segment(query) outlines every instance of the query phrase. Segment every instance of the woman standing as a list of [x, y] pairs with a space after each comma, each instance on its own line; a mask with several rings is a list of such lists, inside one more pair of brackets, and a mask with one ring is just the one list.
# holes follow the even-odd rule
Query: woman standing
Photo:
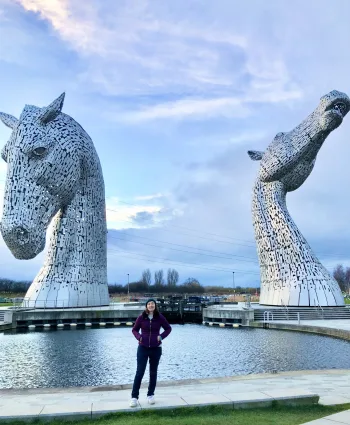
[[[137, 353], [137, 369], [134, 381], [131, 397], [130, 407], [137, 407], [140, 387], [145, 371], [148, 359], [149, 359], [150, 378], [149, 383], [147, 396], [149, 405], [155, 403], [154, 393], [156, 385], [158, 365], [162, 354], [162, 340], [166, 338], [171, 332], [171, 326], [162, 314], [158, 311], [156, 300], [151, 298], [146, 301], [146, 307], [143, 313], [138, 317], [132, 330], [135, 337], [139, 342]], [[164, 332], [160, 334], [160, 327], [164, 328]], [[141, 335], [139, 332], [141, 328]]]

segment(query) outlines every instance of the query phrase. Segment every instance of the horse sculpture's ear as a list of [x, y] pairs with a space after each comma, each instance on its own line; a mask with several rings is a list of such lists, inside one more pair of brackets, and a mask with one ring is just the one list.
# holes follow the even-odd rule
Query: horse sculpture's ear
[[4, 113], [0, 112], [0, 120], [8, 127], [12, 129], [14, 129], [14, 128], [18, 122], [18, 119], [11, 115]]
[[46, 124], [53, 120], [61, 113], [64, 101], [65, 95], [65, 93], [62, 93], [59, 97], [52, 102], [49, 106], [42, 108], [42, 110], [39, 115], [38, 119], [44, 124]]
[[285, 132], [281, 132], [277, 133], [274, 139], [275, 140], [281, 138], [283, 135], [284, 137]]
[[7, 162], [8, 148], [7, 150], [8, 143], [2, 148], [1, 153], [1, 158], [6, 162]]
[[250, 151], [252, 150], [248, 151], [248, 154], [251, 159], [255, 161], [258, 161], [262, 159], [264, 152], [258, 151]]

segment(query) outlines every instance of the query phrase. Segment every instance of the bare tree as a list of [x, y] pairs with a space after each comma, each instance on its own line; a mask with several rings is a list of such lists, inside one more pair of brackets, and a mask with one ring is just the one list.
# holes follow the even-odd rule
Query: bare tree
[[151, 284], [151, 282], [152, 278], [150, 269], [147, 269], [142, 272], [142, 276], [141, 281], [146, 285], [148, 289]]
[[204, 293], [204, 287], [202, 286], [201, 285], [198, 280], [192, 277], [190, 277], [182, 285], [185, 292], [192, 293]]
[[338, 264], [334, 269], [333, 274], [334, 279], [337, 281], [339, 285], [341, 290], [345, 292], [347, 291], [349, 287], [350, 270], [349, 266], [346, 270], [342, 264]]
[[179, 273], [174, 269], [168, 269], [167, 276], [167, 285], [170, 286], [175, 287], [179, 280]]
[[164, 284], [164, 275], [163, 270], [159, 270], [155, 272], [154, 277], [154, 282], [156, 286], [163, 286]]
[[345, 278], [346, 288], [347, 293], [350, 295], [350, 267], [347, 267], [345, 274]]

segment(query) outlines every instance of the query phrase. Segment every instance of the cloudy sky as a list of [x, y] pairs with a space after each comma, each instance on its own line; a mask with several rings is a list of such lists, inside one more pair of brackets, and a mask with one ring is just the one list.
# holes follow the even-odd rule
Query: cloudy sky
[[[244, 2], [232, 0], [103, 0], [0, 0], [0, 110], [18, 117], [25, 104], [44, 106], [66, 91], [64, 111], [81, 124], [93, 139], [101, 161], [105, 178], [108, 226], [109, 282], [126, 283], [129, 272], [131, 281], [138, 279], [145, 268], [153, 270], [175, 268], [179, 271], [181, 282], [192, 276], [204, 284], [232, 286], [232, 270], [236, 285], [259, 285], [259, 272], [250, 211], [252, 190], [258, 163], [251, 161], [246, 153], [248, 149], [264, 150], [277, 132], [291, 130], [316, 107], [321, 96], [334, 89], [350, 94], [349, 20], [350, 4], [349, 0], [293, 0], [248, 0]], [[323, 263], [331, 270], [339, 262], [350, 266], [350, 206], [349, 197], [350, 119], [348, 115], [340, 128], [330, 135], [319, 154], [314, 171], [302, 187], [288, 196], [288, 204], [293, 218]], [[21, 279], [33, 279], [42, 264], [44, 253], [29, 261], [16, 260], [0, 239], [0, 276]], [[8, 140], [11, 131], [2, 125], [0, 129], [0, 145]], [[0, 165], [1, 198], [6, 174], [6, 163]]]

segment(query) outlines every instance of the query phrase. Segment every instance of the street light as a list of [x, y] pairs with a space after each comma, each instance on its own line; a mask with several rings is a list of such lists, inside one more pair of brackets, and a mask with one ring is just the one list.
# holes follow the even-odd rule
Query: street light
[[129, 273], [127, 274], [128, 278], [128, 297], [130, 303], [130, 298], [129, 283]]
[[233, 270], [232, 274], [233, 272], [233, 287], [234, 301], [235, 303], [235, 288], [234, 273], [235, 273]]

